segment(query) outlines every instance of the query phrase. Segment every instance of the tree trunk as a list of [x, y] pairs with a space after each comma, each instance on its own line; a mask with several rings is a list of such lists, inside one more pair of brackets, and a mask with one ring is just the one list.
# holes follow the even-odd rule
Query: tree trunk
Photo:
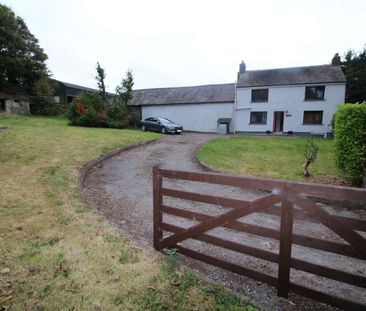
[[309, 171], [308, 170], [308, 166], [310, 165], [311, 161], [308, 160], [304, 163], [303, 168], [303, 174], [305, 177], [309, 177], [310, 175]]

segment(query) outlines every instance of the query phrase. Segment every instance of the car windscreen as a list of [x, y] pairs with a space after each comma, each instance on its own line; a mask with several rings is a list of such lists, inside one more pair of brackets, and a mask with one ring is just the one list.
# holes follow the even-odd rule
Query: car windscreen
[[166, 124], [173, 124], [175, 123], [170, 120], [165, 118], [157, 118], [159, 119], [161, 123]]

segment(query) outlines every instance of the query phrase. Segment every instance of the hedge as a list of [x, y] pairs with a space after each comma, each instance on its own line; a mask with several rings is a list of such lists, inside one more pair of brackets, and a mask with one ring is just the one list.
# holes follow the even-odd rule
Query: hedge
[[353, 104], [346, 104], [339, 106], [334, 118], [334, 132], [336, 151], [336, 164], [341, 173], [348, 179], [357, 184], [361, 184], [366, 168], [366, 102]]

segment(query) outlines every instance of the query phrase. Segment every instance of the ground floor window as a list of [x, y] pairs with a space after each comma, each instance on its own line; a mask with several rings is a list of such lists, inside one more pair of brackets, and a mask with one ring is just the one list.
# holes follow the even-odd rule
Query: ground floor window
[[267, 112], [251, 112], [250, 117], [250, 124], [267, 124]]
[[304, 111], [303, 125], [304, 124], [322, 124], [323, 112], [324, 111]]

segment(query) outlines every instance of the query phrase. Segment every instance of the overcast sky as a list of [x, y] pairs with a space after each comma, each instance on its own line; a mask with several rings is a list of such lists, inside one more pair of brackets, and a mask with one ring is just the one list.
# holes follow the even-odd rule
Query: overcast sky
[[248, 70], [324, 64], [329, 63], [336, 51], [343, 55], [349, 48], [359, 51], [365, 46], [366, 40], [365, 31], [366, 1], [316, 0], [299, 1], [293, 0], [254, 1], [214, 0], [207, 1], [143, 0], [118, 1], [108, 0], [99, 1], [73, 0], [0, 0], [24, 19], [30, 30], [39, 40], [41, 46], [49, 56], [48, 65], [55, 79], [90, 87], [96, 88], [95, 73], [96, 62], [99, 61], [106, 72], [106, 83], [108, 91], [112, 92], [130, 67], [133, 72], [135, 83], [135, 89], [159, 87], [182, 86], [234, 82], [241, 60], [245, 61]]

